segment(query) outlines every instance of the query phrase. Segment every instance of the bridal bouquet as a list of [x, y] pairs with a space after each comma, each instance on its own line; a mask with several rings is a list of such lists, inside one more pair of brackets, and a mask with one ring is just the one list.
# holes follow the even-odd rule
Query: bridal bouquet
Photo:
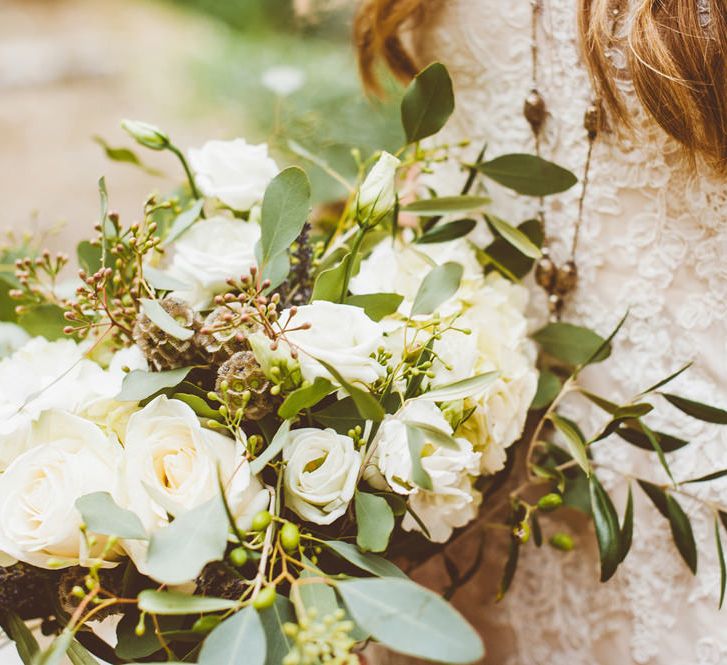
[[[34, 337], [0, 363], [0, 621], [27, 665], [55, 665], [66, 653], [75, 664], [152, 661], [302, 665], [357, 663], [360, 646], [372, 639], [402, 653], [448, 663], [477, 662], [485, 653], [480, 637], [441, 596], [413, 582], [403, 571], [465, 533], [482, 532], [483, 516], [500, 519], [512, 542], [500, 590], [504, 595], [514, 575], [520, 546], [543, 541], [539, 518], [564, 504], [582, 507], [593, 516], [606, 580], [629, 551], [633, 518], [631, 494], [622, 522], [596, 475], [589, 447], [613, 433], [655, 452], [673, 480], [664, 454], [686, 442], [650, 429], [644, 421], [660, 383], [623, 406], [585, 392], [608, 416], [602, 430], [589, 437], [557, 410], [564, 395], [579, 392], [578, 372], [609, 355], [611, 338], [559, 321], [531, 334], [526, 289], [519, 283], [539, 257], [542, 231], [536, 221], [514, 227], [489, 212], [481, 175], [517, 190], [522, 182], [544, 194], [562, 191], [575, 183], [572, 173], [530, 155], [509, 155], [465, 165], [466, 183], [460, 196], [440, 196], [415, 184], [415, 177], [450, 156], [450, 147], [419, 143], [441, 129], [455, 106], [447, 70], [436, 63], [420, 74], [402, 100], [402, 120], [408, 143], [396, 156], [384, 152], [360, 164], [361, 177], [350, 193], [337, 211], [311, 210], [309, 179], [299, 167], [279, 170], [264, 146], [214, 140], [186, 156], [161, 129], [136, 121], [123, 126], [140, 145], [178, 157], [188, 182], [173, 195], [148, 199], [141, 220], [126, 226], [109, 208], [101, 180], [101, 214], [94, 238], [78, 245], [79, 279], [70, 293], [61, 273], [69, 258], [43, 253], [19, 260], [8, 294], [16, 301], [17, 323]], [[660, 485], [640, 484], [670, 522], [677, 546], [693, 570], [697, 558], [689, 521], [674, 496], [682, 484]], [[718, 422], [726, 412], [667, 394], [672, 404], [695, 417]], [[522, 448], [528, 482], [502, 490]], [[54, 641], [42, 651], [25, 622], [36, 617]], [[114, 647], [97, 636], [98, 622], [116, 615]], [[478, 561], [464, 570], [447, 558], [454, 589], [472, 575]], [[566, 534], [554, 534], [549, 543], [564, 551], [574, 547]]]

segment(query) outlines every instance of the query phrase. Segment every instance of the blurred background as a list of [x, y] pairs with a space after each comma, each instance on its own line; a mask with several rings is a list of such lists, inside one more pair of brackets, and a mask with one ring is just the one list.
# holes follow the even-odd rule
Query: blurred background
[[[182, 177], [173, 158], [136, 148], [118, 125], [124, 117], [151, 122], [166, 130], [183, 150], [213, 138], [227, 139], [242, 136], [251, 142], [268, 141], [279, 164], [301, 163], [311, 176], [317, 202], [336, 197], [341, 191], [335, 181], [290, 150], [290, 142], [323, 158], [344, 175], [356, 173], [351, 147], [395, 149], [401, 143], [396, 90], [390, 104], [366, 100], [358, 80], [351, 41], [352, 0], [0, 0], [0, 231], [15, 234], [14, 244], [25, 233], [43, 234], [43, 246], [73, 253], [76, 241], [89, 235], [98, 214], [97, 179], [106, 175], [111, 205], [127, 222], [139, 215], [148, 193], [168, 190]], [[109, 161], [103, 148], [133, 147], [154, 175], [128, 163]]]

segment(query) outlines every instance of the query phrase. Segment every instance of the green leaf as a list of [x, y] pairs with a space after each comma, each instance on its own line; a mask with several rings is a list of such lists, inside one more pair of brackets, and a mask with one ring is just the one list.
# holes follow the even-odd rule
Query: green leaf
[[347, 382], [333, 366], [323, 360], [315, 358], [334, 378], [350, 396], [354, 403], [358, 412], [363, 419], [378, 422], [384, 418], [385, 412], [382, 406], [372, 394]]
[[183, 402], [192, 408], [196, 415], [202, 418], [216, 420], [221, 418], [219, 411], [211, 407], [206, 400], [198, 395], [183, 393], [174, 393], [173, 398]]
[[124, 377], [120, 393], [114, 399], [118, 401], [140, 401], [164, 389], [176, 386], [184, 380], [192, 368], [187, 367], [161, 372], [149, 372], [142, 370], [133, 370]]
[[622, 559], [621, 555], [622, 551], [619, 524], [617, 514], [610, 498], [601, 485], [596, 476], [592, 475], [589, 481], [591, 506], [598, 544], [601, 563], [601, 581], [605, 582], [612, 577]]
[[526, 154], [508, 154], [476, 165], [478, 171], [503, 186], [523, 195], [541, 197], [566, 191], [579, 181], [573, 173], [555, 164], [534, 155]]
[[483, 391], [501, 375], [498, 371], [492, 371], [454, 382], [436, 387], [421, 395], [418, 399], [438, 402], [453, 401], [478, 394]]
[[285, 632], [284, 627], [285, 623], [295, 623], [295, 616], [292, 603], [284, 596], [278, 594], [272, 607], [262, 610], [259, 614], [265, 634], [267, 649], [265, 665], [280, 665], [293, 646], [293, 641]]
[[603, 398], [582, 388], [579, 388], [579, 392], [592, 402], [608, 413], [613, 415], [618, 411], [619, 407], [618, 405]]
[[412, 464], [412, 479], [414, 483], [423, 489], [427, 490], [431, 490], [433, 486], [431, 478], [422, 465], [422, 455], [426, 441], [423, 433], [417, 428], [410, 425], [406, 425], [407, 441]]
[[363, 552], [355, 545], [341, 541], [329, 541], [324, 542], [325, 546], [355, 566], [378, 577], [383, 577], [388, 578], [393, 577], [409, 579], [397, 566], [386, 559], [377, 555], [371, 553]]
[[[151, 621], [147, 619], [145, 623], [146, 631], [142, 636], [136, 636], [135, 629], [139, 622], [140, 613], [134, 610], [126, 612], [116, 628], [117, 644], [114, 652], [119, 658], [129, 661], [135, 661], [153, 655], [163, 647]], [[162, 632], [181, 629], [185, 617], [181, 615], [157, 616], [157, 622]]]
[[377, 640], [396, 652], [437, 662], [452, 663], [473, 663], [484, 657], [484, 647], [478, 634], [455, 609], [438, 595], [408, 580], [388, 578], [384, 579], [369, 578], [338, 583], [338, 589], [354, 621]]
[[333, 386], [328, 380], [321, 377], [316, 377], [315, 381], [311, 384], [300, 388], [290, 393], [286, 398], [278, 410], [278, 416], [285, 420], [293, 418], [300, 412], [306, 409], [313, 407], [334, 390]]
[[170, 525], [155, 532], [151, 537], [147, 559], [147, 574], [160, 583], [169, 584], [180, 584], [195, 579], [207, 563], [222, 559], [227, 543], [228, 525], [223, 503], [218, 495], [203, 504], [178, 516]]
[[360, 260], [360, 254], [356, 255], [355, 260], [351, 253], [347, 253], [338, 264], [326, 270], [320, 272], [315, 282], [311, 298], [311, 302], [317, 300], [324, 300], [332, 302], [339, 302], [341, 298], [345, 276], [350, 261], [354, 259], [354, 264], [350, 274], [352, 275], [356, 274]]
[[358, 528], [357, 537], [357, 544], [362, 551], [381, 552], [385, 551], [388, 546], [390, 537], [394, 527], [394, 515], [387, 501], [382, 497], [368, 493], [356, 491], [355, 496], [355, 515]]
[[280, 254], [285, 253], [298, 237], [307, 219], [310, 208], [310, 184], [307, 176], [303, 170], [297, 167], [288, 167], [282, 171], [271, 181], [266, 190], [262, 204], [261, 223], [260, 255], [263, 278], [268, 278], [267, 270], [273, 259]]
[[93, 245], [88, 241], [84, 240], [79, 243], [76, 248], [77, 259], [79, 266], [91, 275], [98, 271], [101, 267], [101, 260], [102, 250], [100, 246]]
[[329, 427], [342, 434], [346, 434], [351, 429], [358, 425], [363, 425], [363, 421], [352, 398], [348, 397], [328, 406], [312, 414], [312, 415], [317, 422], [325, 427]]
[[[490, 245], [483, 250], [484, 260], [490, 263], [500, 272], [509, 278], [522, 279], [530, 272], [535, 260], [523, 254], [498, 234]], [[542, 247], [544, 236], [541, 220], [531, 219], [519, 224], [517, 228], [537, 247]]]
[[564, 435], [569, 452], [573, 458], [587, 475], [590, 475], [591, 469], [586, 450], [586, 443], [579, 429], [569, 420], [557, 414], [551, 414], [549, 418], [559, 431]]
[[610, 354], [610, 347], [606, 348], [599, 356], [593, 359], [593, 354], [600, 348], [605, 340], [597, 334], [589, 329], [562, 322], [555, 322], [547, 325], [531, 336], [541, 347], [544, 352], [572, 366], [579, 366], [589, 362], [598, 362], [607, 358]]
[[[486, 197], [467, 195], [449, 196], [418, 200], [402, 207], [402, 212], [412, 213], [421, 216], [432, 216], [462, 213], [478, 209], [491, 202], [490, 198]], [[471, 223], [473, 228], [474, 224], [473, 220], [460, 220], [460, 222], [466, 222]]]
[[159, 301], [145, 298], [139, 300], [143, 312], [155, 325], [165, 332], [178, 340], [185, 341], [194, 336], [194, 331], [184, 327], [177, 322], [169, 313], [165, 311]]
[[101, 136], [93, 136], [92, 140], [98, 144], [103, 150], [107, 158], [113, 161], [121, 163], [127, 163], [138, 167], [150, 175], [158, 176], [163, 174], [159, 171], [144, 164], [140, 158], [130, 149], [122, 147], [111, 147]]
[[529, 408], [537, 410], [542, 409], [550, 405], [560, 392], [562, 388], [562, 384], [560, 380], [555, 374], [548, 370], [541, 370], [539, 375], [538, 384], [535, 396]]
[[345, 301], [345, 304], [363, 308], [367, 316], [372, 320], [377, 322], [384, 318], [397, 312], [400, 305], [404, 298], [400, 295], [395, 293], [377, 293], [375, 294], [370, 294], [349, 296]]
[[432, 244], [448, 242], [467, 236], [476, 226], [476, 221], [471, 219], [460, 219], [448, 223], [440, 224], [432, 228], [418, 238], [415, 242], [418, 244]]
[[99, 665], [99, 662], [84, 646], [74, 639], [70, 644], [68, 648], [67, 653], [69, 659], [73, 665]]
[[454, 110], [455, 103], [452, 82], [446, 68], [440, 63], [433, 63], [418, 74], [407, 88], [401, 104], [401, 118], [407, 141], [411, 143], [421, 140], [436, 133], [443, 128]]
[[531, 241], [529, 237], [522, 231], [496, 216], [487, 214], [485, 218], [490, 225], [494, 228], [498, 235], [525, 256], [532, 259], [540, 258], [542, 253], [539, 247]]
[[727, 586], [727, 567], [725, 563], [725, 559], [722, 545], [719, 527], [719, 520], [715, 515], [715, 521], [714, 525], [715, 537], [720, 568], [720, 592], [719, 609], [721, 609], [723, 605]]
[[[317, 616], [321, 619], [326, 616], [334, 614], [339, 608], [336, 594], [332, 586], [322, 581], [320, 582], [313, 582], [300, 585], [299, 589], [302, 602], [306, 610], [315, 609]], [[301, 579], [323, 578], [323, 574], [317, 574], [305, 569], [300, 573]], [[306, 565], [316, 567], [304, 556], [303, 561]]]
[[190, 290], [189, 285], [173, 277], [161, 270], [156, 269], [145, 265], [143, 274], [146, 282], [155, 289], [161, 291]]
[[690, 362], [685, 365], [664, 379], [651, 386], [639, 394], [641, 396], [655, 391], [669, 383], [691, 367], [694, 364]]
[[727, 425], [727, 411], [719, 408], [694, 401], [676, 395], [665, 393], [659, 393], [668, 401], [679, 410], [696, 419], [706, 422], [721, 425]]
[[31, 336], [41, 336], [51, 341], [57, 340], [65, 337], [64, 329], [68, 324], [64, 317], [64, 309], [56, 305], [50, 304], [42, 304], [28, 309], [18, 316], [17, 324], [21, 327]]
[[237, 608], [239, 603], [233, 600], [208, 596], [192, 595], [174, 591], [158, 591], [147, 589], [141, 592], [138, 597], [140, 610], [153, 614], [166, 615], [187, 615], [192, 614], [225, 611]]
[[288, 440], [291, 424], [290, 420], [285, 420], [280, 426], [270, 443], [261, 454], [250, 463], [250, 471], [253, 476], [257, 475], [264, 469], [266, 465], [276, 457], [283, 449]]
[[717, 471], [703, 476], [692, 479], [686, 480], [679, 483], [680, 484], [696, 483], [707, 482], [721, 478], [727, 476], [727, 469]]
[[667, 500], [667, 496], [663, 489], [656, 485], [644, 480], [638, 480], [638, 483], [642, 489], [647, 495], [654, 505], [665, 518], [669, 519], [669, 514]]
[[653, 405], [646, 403], [638, 403], [636, 404], [630, 404], [618, 407], [613, 414], [615, 419], [622, 420], [637, 419], [648, 414], [653, 410]]
[[175, 219], [171, 226], [169, 231], [164, 240], [163, 246], [168, 246], [176, 240], [192, 226], [200, 217], [204, 203], [204, 199], [194, 200], [189, 208], [181, 212]]
[[[644, 432], [637, 428], [638, 426], [631, 423], [628, 423], [615, 431], [620, 437], [633, 445], [645, 450], [653, 451], [654, 449], [651, 441]], [[672, 452], [688, 445], [689, 441], [683, 440], [673, 436], [657, 431], [651, 433], [657, 437], [661, 447], [664, 452]]]
[[674, 541], [679, 552], [692, 573], [696, 575], [697, 569], [697, 550], [690, 521], [679, 504], [670, 494], [666, 494], [666, 500], [668, 517]]
[[662, 466], [673, 483], [676, 483], [665, 457], [664, 452], [656, 435], [646, 424], [641, 421], [636, 421], [639, 427], [646, 436], [653, 449], [657, 454], [659, 460]]
[[512, 583], [518, 565], [520, 548], [520, 540], [511, 537], [509, 545], [508, 555], [496, 598], [498, 602], [504, 598]]
[[209, 635], [204, 642], [197, 661], [199, 665], [264, 665], [266, 661], [266, 635], [259, 614], [253, 607], [249, 606], [219, 624]]
[[623, 523], [621, 527], [620, 538], [620, 542], [619, 563], [625, 559], [630, 549], [633, 538], [633, 520], [634, 516], [633, 495], [631, 485], [629, 485], [627, 501]]
[[461, 264], [453, 262], [447, 262], [432, 269], [424, 278], [415, 297], [410, 316], [428, 315], [433, 313], [441, 304], [445, 302], [458, 291], [464, 270]]
[[51, 643], [47, 649], [36, 654], [33, 660], [33, 665], [59, 665], [68, 650], [73, 639], [73, 633], [69, 628], [65, 628]]
[[39, 653], [39, 646], [34, 636], [25, 623], [15, 612], [8, 610], [2, 610], [0, 613], [0, 625], [7, 635], [15, 644], [19, 656], [25, 665], [33, 665], [34, 660]]
[[110, 493], [101, 491], [85, 495], [76, 500], [75, 505], [82, 517], [84, 522], [90, 531], [98, 534], [114, 536], [124, 539], [147, 540], [147, 534], [140, 519], [136, 514], [117, 505]]
[[419, 430], [424, 437], [426, 442], [431, 443], [437, 446], [453, 450], [459, 450], [460, 446], [452, 435], [444, 431], [437, 427], [424, 422], [405, 420], [404, 424]]

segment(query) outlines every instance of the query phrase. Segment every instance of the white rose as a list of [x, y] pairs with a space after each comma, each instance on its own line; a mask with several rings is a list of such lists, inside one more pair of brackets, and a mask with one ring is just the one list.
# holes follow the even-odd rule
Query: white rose
[[389, 240], [381, 241], [361, 264], [359, 271], [351, 280], [349, 288], [352, 293], [357, 295], [394, 292], [404, 297], [398, 311], [407, 317], [424, 278], [435, 266], [450, 262], [458, 263], [464, 267], [460, 290], [437, 310], [443, 316], [449, 316], [460, 310], [471, 298], [483, 281], [482, 269], [470, 244], [464, 239], [443, 243], [415, 245], [405, 239], [394, 244]]
[[260, 237], [260, 228], [258, 224], [221, 216], [217, 216], [204, 220], [199, 220], [183, 235], [173, 243], [173, 256], [168, 273], [187, 285], [190, 289], [177, 291], [174, 295], [188, 301], [193, 307], [202, 308], [208, 305], [215, 294], [228, 291], [227, 279], [246, 275], [255, 264], [255, 246]]
[[28, 334], [19, 326], [13, 323], [7, 322], [0, 322], [0, 358], [3, 358], [13, 353], [25, 344], [30, 338]]
[[[320, 359], [331, 365], [349, 382], [372, 383], [385, 375], [385, 369], [373, 356], [383, 344], [383, 328], [367, 316], [362, 308], [325, 301], [316, 301], [309, 305], [299, 307], [295, 316], [291, 320], [288, 313], [282, 313], [281, 320], [286, 323], [290, 322], [291, 331], [285, 333], [284, 339], [298, 351], [302, 377], [311, 382], [317, 377], [324, 377], [336, 383], [335, 378], [315, 359]], [[304, 324], [310, 324], [308, 328], [300, 329]]]
[[0, 361], [0, 472], [4, 469], [14, 458], [26, 448], [31, 425], [45, 410], [56, 409], [77, 413], [88, 404], [98, 398], [115, 394], [121, 386], [112, 384], [107, 373], [97, 364], [85, 358], [83, 348], [71, 340], [62, 340], [51, 342], [39, 337], [29, 341], [13, 354]]
[[87, 563], [89, 556], [98, 556], [104, 544], [103, 538], [90, 553], [80, 531], [81, 517], [75, 507], [75, 500], [87, 494], [104, 490], [118, 497], [118, 481], [122, 450], [116, 439], [106, 435], [95, 425], [79, 417], [60, 411], [47, 411], [33, 425], [29, 434], [28, 449], [16, 458], [0, 477], [0, 550], [24, 562], [43, 568], [50, 568], [49, 560], [57, 559], [65, 566]]
[[303, 519], [322, 525], [329, 525], [343, 515], [353, 497], [361, 464], [361, 455], [354, 447], [353, 440], [330, 429], [305, 428], [292, 431], [283, 453], [286, 464], [284, 479], [286, 505]]
[[200, 149], [189, 149], [189, 161], [198, 187], [206, 196], [217, 197], [226, 205], [236, 210], [246, 211], [262, 199], [269, 182], [278, 174], [279, 168], [273, 159], [268, 156], [268, 144], [250, 145], [243, 139], [239, 138], [231, 141], [216, 140], [207, 142]]
[[[161, 395], [131, 416], [126, 432], [124, 470], [125, 506], [139, 516], [147, 531], [151, 533], [168, 524], [168, 513], [175, 515], [195, 508], [218, 494], [218, 466], [221, 471], [228, 502], [240, 529], [250, 529], [253, 516], [268, 505], [268, 494], [256, 477], [251, 476], [249, 465], [244, 455], [244, 445], [213, 431], [203, 428], [192, 409], [184, 403]], [[138, 541], [129, 541], [124, 545], [136, 564], [143, 570], [146, 545]]]
[[366, 177], [358, 192], [357, 209], [359, 219], [373, 225], [394, 208], [396, 201], [395, 181], [396, 171], [400, 163], [399, 159], [384, 150], [378, 160]]

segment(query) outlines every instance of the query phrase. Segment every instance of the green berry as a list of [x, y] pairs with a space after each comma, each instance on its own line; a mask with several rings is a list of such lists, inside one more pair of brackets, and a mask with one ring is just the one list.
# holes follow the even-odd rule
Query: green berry
[[523, 521], [514, 527], [512, 532], [513, 536], [523, 544], [527, 543], [529, 541], [531, 534], [531, 527], [527, 521]]
[[274, 603], [276, 599], [276, 589], [274, 585], [270, 585], [260, 590], [260, 591], [253, 601], [253, 606], [258, 610], [262, 610], [271, 607]]
[[248, 559], [248, 554], [245, 548], [241, 547], [237, 547], [230, 552], [229, 557], [230, 561], [233, 565], [237, 567], [241, 567], [245, 565]]
[[298, 527], [294, 523], [286, 522], [281, 529], [280, 534], [281, 544], [286, 551], [292, 551], [296, 549], [300, 542], [300, 533]]
[[252, 530], [257, 531], [263, 531], [268, 527], [272, 520], [272, 516], [270, 512], [266, 510], [261, 511], [254, 516], [252, 523]]
[[550, 545], [556, 549], [566, 552], [571, 551], [574, 547], [574, 542], [571, 536], [567, 534], [563, 533], [557, 533], [551, 537], [549, 541]]
[[217, 615], [207, 615], [201, 617], [194, 622], [192, 629], [195, 632], [199, 632], [204, 633], [209, 632], [215, 628], [221, 621], [221, 617]]
[[561, 495], [554, 493], [548, 493], [540, 498], [537, 504], [539, 509], [548, 512], [552, 511], [562, 506], [563, 502]]

